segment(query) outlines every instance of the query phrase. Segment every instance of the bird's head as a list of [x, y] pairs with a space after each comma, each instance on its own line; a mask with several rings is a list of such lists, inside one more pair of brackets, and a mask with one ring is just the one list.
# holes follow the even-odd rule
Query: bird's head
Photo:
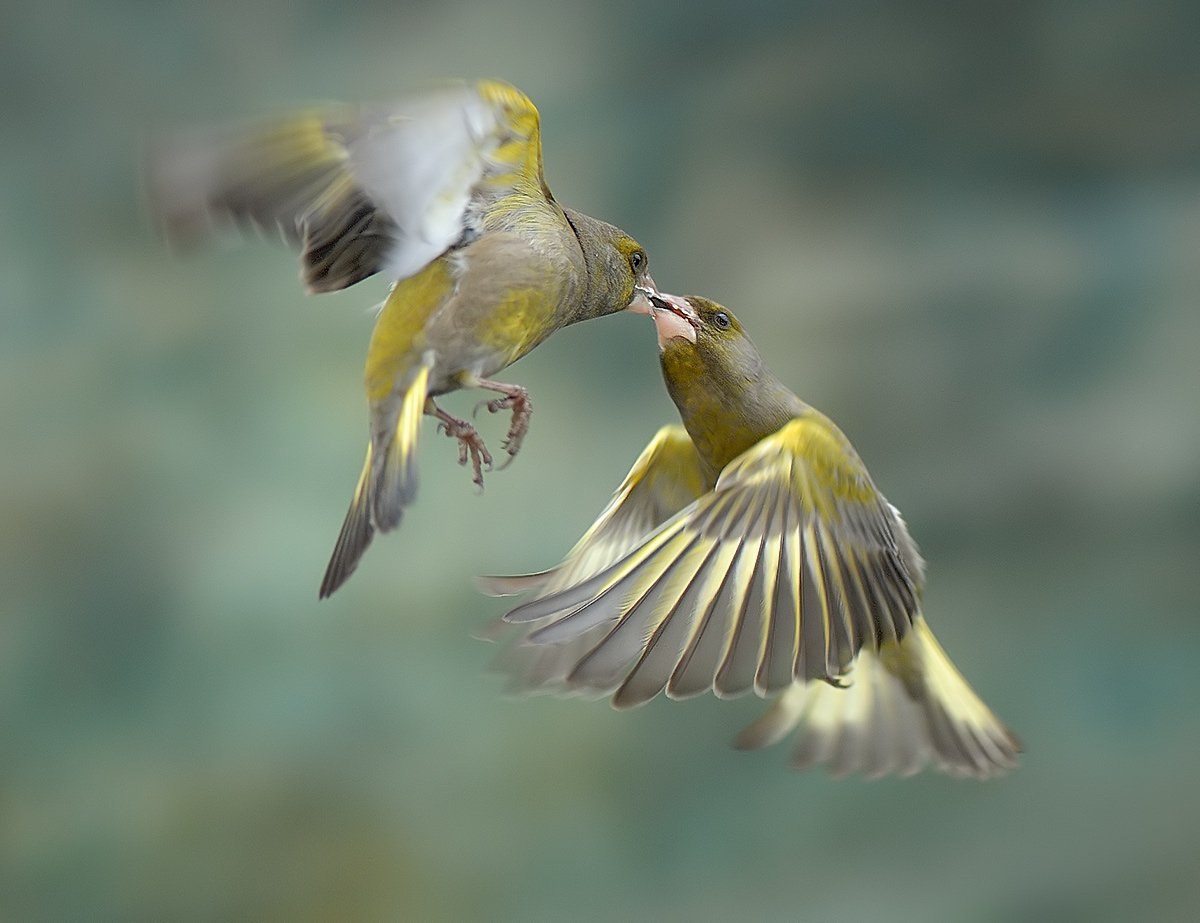
[[735, 316], [726, 308], [708, 299], [697, 296], [684, 297], [658, 293], [647, 296], [657, 332], [663, 370], [669, 389], [677, 400], [686, 393], [695, 398], [705, 394], [711, 399], [734, 405], [744, 400], [748, 389], [753, 391], [768, 373], [756, 348]]
[[740, 323], [728, 309], [710, 300], [697, 296], [682, 297], [659, 292], [647, 295], [651, 307], [649, 312], [655, 324], [661, 350], [666, 350], [676, 344], [688, 344], [701, 353], [717, 350], [727, 350], [740, 341], [748, 341]]
[[779, 427], [792, 417], [799, 401], [770, 373], [749, 337], [733, 314], [721, 305], [699, 296], [682, 297], [661, 293], [648, 297], [660, 347], [661, 367], [666, 387], [709, 473], [715, 476], [730, 460]]
[[632, 237], [619, 228], [570, 209], [563, 210], [579, 242], [586, 265], [587, 279], [581, 314], [573, 320], [583, 320], [629, 309], [639, 313], [650, 313], [649, 297], [658, 295], [657, 288], [649, 273], [646, 250]]
[[650, 313], [650, 299], [658, 296], [658, 289], [648, 272], [648, 258], [645, 251], [637, 241], [623, 233], [619, 233], [611, 245], [616, 254], [610, 254], [607, 274], [610, 280], [616, 282], [621, 292], [616, 301], [635, 313]]

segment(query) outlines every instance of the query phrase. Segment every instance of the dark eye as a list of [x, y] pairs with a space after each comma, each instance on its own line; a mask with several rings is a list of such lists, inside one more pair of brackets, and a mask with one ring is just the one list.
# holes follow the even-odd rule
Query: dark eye
[[716, 327], [722, 330], [730, 329], [731, 323], [729, 316], [723, 312], [719, 312], [714, 315], [713, 320]]
[[643, 251], [637, 250], [629, 256], [629, 263], [632, 270], [635, 274], [640, 273], [645, 266], [646, 262], [646, 257]]

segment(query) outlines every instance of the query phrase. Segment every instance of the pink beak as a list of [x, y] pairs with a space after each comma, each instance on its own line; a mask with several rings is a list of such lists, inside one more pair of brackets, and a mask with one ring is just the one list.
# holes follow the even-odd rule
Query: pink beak
[[657, 330], [660, 349], [665, 348], [670, 341], [677, 339], [685, 340], [694, 344], [697, 339], [698, 318], [695, 310], [687, 299], [663, 293], [659, 293], [656, 297], [649, 299], [651, 304], [651, 315]]
[[652, 315], [653, 309], [650, 298], [660, 296], [656, 285], [650, 275], [644, 275], [634, 287], [634, 296], [625, 310], [637, 314]]

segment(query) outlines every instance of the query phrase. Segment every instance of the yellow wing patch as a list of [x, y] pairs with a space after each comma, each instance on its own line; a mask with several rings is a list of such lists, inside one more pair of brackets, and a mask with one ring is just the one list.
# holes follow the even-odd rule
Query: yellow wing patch
[[505, 188], [520, 189], [549, 198], [550, 193], [544, 182], [539, 113], [532, 101], [512, 85], [492, 81], [482, 81], [477, 86], [477, 90], [484, 101], [497, 108], [502, 132], [500, 143], [490, 152], [489, 159], [493, 166], [484, 181], [492, 189]]
[[564, 681], [568, 688], [617, 692], [616, 704], [633, 705], [662, 690], [677, 698], [711, 690], [722, 696], [779, 691], [797, 680], [838, 680], [864, 646], [873, 651], [886, 640], [905, 636], [917, 611], [916, 590], [905, 570], [892, 530], [902, 528], [853, 453], [837, 459], [832, 440], [841, 435], [819, 420], [800, 419], [759, 443], [730, 463], [711, 490], [670, 518], [607, 568], [514, 608], [504, 618], [531, 626], [530, 643], [562, 644], [594, 631], [594, 644]]
[[[779, 452], [804, 462], [793, 469], [797, 477], [796, 486], [803, 504], [811, 511], [824, 518], [839, 517], [839, 503], [868, 504], [877, 499], [878, 493], [857, 453], [840, 429], [827, 417], [812, 409], [806, 415], [792, 420], [770, 438]], [[738, 469], [740, 458], [728, 466], [730, 475]], [[750, 451], [741, 458], [748, 459], [753, 457]]]
[[365, 377], [368, 398], [373, 404], [386, 401], [412, 364], [414, 351], [420, 347], [420, 337], [429, 318], [453, 293], [456, 283], [452, 261], [446, 257], [430, 264], [417, 274], [401, 281], [392, 287], [377, 320], [368, 349]]

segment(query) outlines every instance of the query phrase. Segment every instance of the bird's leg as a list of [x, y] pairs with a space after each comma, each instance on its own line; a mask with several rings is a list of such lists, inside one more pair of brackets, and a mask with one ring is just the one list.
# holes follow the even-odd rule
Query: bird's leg
[[426, 402], [425, 411], [440, 420], [438, 428], [448, 436], [459, 440], [459, 465], [466, 465], [469, 457], [473, 470], [473, 482], [483, 487], [483, 465], [491, 469], [493, 460], [482, 439], [471, 424], [450, 414], [437, 406], [430, 397]]
[[529, 423], [532, 413], [532, 403], [527, 390], [523, 386], [511, 385], [485, 379], [478, 379], [472, 383], [477, 387], [496, 391], [502, 393], [503, 397], [484, 402], [489, 412], [495, 413], [505, 409], [511, 409], [512, 413], [510, 428], [503, 445], [510, 457], [510, 461], [518, 452], [529, 427]]

